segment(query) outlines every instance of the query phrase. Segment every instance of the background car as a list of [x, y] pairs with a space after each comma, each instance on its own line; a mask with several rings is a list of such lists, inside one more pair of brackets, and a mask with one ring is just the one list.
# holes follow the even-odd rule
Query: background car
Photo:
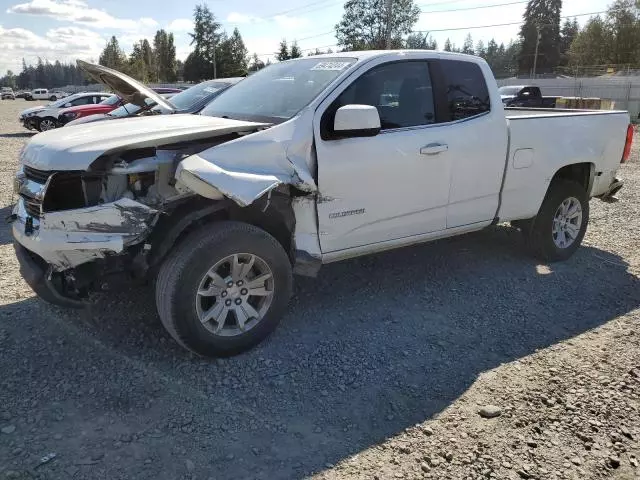
[[160, 95], [166, 100], [170, 98], [170, 103], [174, 110], [170, 110], [157, 105], [154, 103], [150, 104], [146, 107], [142, 107], [130, 103], [122, 106], [108, 113], [88, 116], [71, 121], [66, 124], [70, 126], [104, 120], [150, 114], [185, 113], [198, 113], [211, 101], [223, 91], [239, 82], [244, 77], [233, 77], [206, 81], [189, 88], [177, 94], [170, 94]]
[[57, 118], [59, 126], [63, 126], [74, 120], [96, 114], [106, 114], [123, 105], [123, 99], [117, 95], [112, 95], [98, 104], [88, 104], [70, 107], [64, 109], [59, 112]]
[[9, 99], [10, 100], [15, 100], [15, 95], [12, 88], [8, 87], [3, 87], [0, 94], [0, 98], [3, 100]]
[[24, 110], [19, 116], [19, 120], [26, 129], [33, 130], [44, 131], [53, 129], [58, 127], [57, 117], [60, 109], [81, 105], [99, 103], [112, 95], [112, 94], [104, 92], [89, 92], [85, 93], [79, 93], [51, 103], [46, 106], [39, 106]]

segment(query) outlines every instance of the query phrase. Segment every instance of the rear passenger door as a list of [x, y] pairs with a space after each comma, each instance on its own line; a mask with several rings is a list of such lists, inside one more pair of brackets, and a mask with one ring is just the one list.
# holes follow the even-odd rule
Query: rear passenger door
[[441, 81], [444, 85], [443, 92], [446, 97], [446, 116], [436, 128], [438, 141], [449, 145], [451, 157], [451, 174], [446, 223], [447, 228], [454, 228], [493, 220], [496, 215], [506, 160], [508, 139], [506, 122], [501, 101], [492, 102], [486, 78], [490, 78], [494, 89], [498, 89], [488, 65], [461, 60], [449, 59], [445, 57], [439, 61]]

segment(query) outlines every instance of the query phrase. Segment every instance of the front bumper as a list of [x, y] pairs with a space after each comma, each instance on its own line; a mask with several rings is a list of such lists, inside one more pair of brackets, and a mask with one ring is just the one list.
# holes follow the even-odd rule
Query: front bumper
[[36, 129], [35, 124], [35, 117], [22, 117], [18, 119], [23, 126], [23, 127], [29, 130], [33, 130]]
[[25, 248], [43, 258], [57, 273], [107, 256], [120, 254], [129, 246], [140, 242], [147, 236], [155, 220], [157, 211], [141, 203], [125, 198], [93, 207], [44, 213], [36, 219], [27, 212], [24, 199], [20, 198], [13, 210], [13, 221], [12, 230], [14, 239]]
[[130, 260], [129, 254], [132, 250], [141, 249], [141, 243], [149, 233], [158, 212], [136, 201], [124, 198], [118, 201], [87, 208], [44, 213], [37, 218], [29, 214], [25, 206], [25, 200], [21, 197], [15, 206], [11, 217], [15, 251], [23, 278], [40, 297], [51, 303], [68, 307], [80, 307], [85, 305], [81, 291], [106, 276], [125, 271]]

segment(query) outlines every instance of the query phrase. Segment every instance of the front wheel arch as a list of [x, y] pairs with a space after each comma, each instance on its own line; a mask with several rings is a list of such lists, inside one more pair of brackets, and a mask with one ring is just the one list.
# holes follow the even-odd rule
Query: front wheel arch
[[[156, 304], [161, 321], [168, 332], [179, 344], [195, 353], [205, 356], [229, 356], [245, 351], [263, 340], [275, 329], [286, 310], [292, 289], [292, 270], [286, 254], [277, 240], [263, 230], [242, 222], [224, 221], [204, 226], [190, 233], [185, 240], [170, 253], [161, 266], [156, 283]], [[250, 330], [236, 333], [232, 336], [224, 335], [225, 327], [233, 327], [234, 319], [240, 324], [235, 314], [224, 315], [222, 322], [216, 321], [220, 328], [220, 333], [207, 328], [196, 307], [202, 286], [201, 276], [231, 255], [236, 258], [242, 255], [257, 256], [267, 267], [270, 276], [262, 282], [272, 280], [271, 286], [265, 284], [264, 289], [269, 291], [271, 300], [259, 317], [251, 317], [258, 320]], [[251, 280], [263, 279], [254, 275], [243, 286], [239, 281], [237, 288], [232, 280], [226, 285], [233, 290], [240, 287], [249, 288], [249, 293], [240, 291], [243, 296], [251, 295]], [[250, 302], [249, 298], [240, 301], [236, 293], [229, 293], [224, 302]], [[216, 283], [217, 293], [204, 294], [208, 297], [220, 297], [220, 284]], [[215, 303], [209, 311], [214, 311], [220, 299], [215, 298]], [[220, 272], [219, 280], [230, 273]], [[256, 296], [261, 297], [266, 293], [256, 291]], [[222, 289], [231, 277], [222, 282]], [[258, 291], [264, 288], [254, 286]], [[234, 273], [233, 280], [237, 279]]]

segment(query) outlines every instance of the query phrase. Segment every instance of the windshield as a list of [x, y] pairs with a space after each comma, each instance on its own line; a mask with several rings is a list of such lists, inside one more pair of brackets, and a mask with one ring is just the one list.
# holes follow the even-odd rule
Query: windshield
[[326, 86], [355, 62], [355, 58], [346, 58], [314, 59], [310, 58], [277, 63], [261, 70], [243, 80], [218, 96], [202, 111], [202, 115], [250, 120], [261, 120], [280, 122], [293, 117], [323, 91]]
[[122, 106], [111, 111], [107, 115], [115, 117], [125, 117], [136, 113], [140, 111], [141, 107], [131, 103], [129, 103]]
[[48, 104], [49, 107], [58, 108], [63, 107], [64, 105], [81, 96], [82, 95], [76, 94], [75, 94], [58, 100], [54, 102]]
[[100, 105], [114, 106], [115, 105], [120, 101], [120, 97], [116, 95], [112, 95], [106, 99], [101, 102], [100, 101]]
[[518, 94], [522, 87], [504, 86], [499, 88], [499, 91], [500, 95], [510, 96], [514, 96]]
[[230, 85], [229, 83], [218, 81], [207, 81], [189, 88], [171, 97], [171, 103], [175, 106], [177, 110], [187, 110], [202, 102], [212, 98]]

